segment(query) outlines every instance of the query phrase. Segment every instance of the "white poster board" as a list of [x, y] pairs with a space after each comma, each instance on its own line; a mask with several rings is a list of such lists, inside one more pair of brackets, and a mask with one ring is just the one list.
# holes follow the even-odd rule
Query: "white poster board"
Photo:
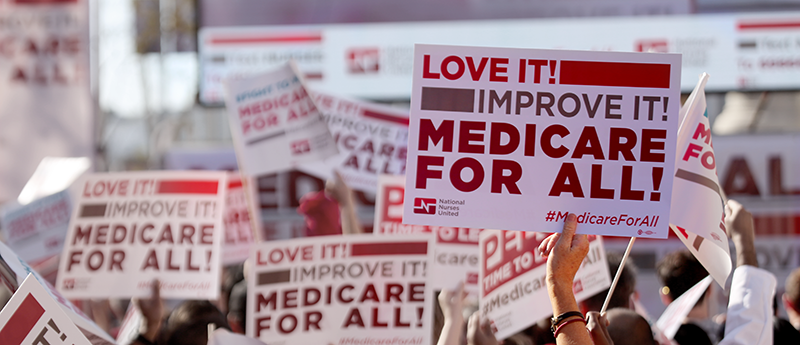
[[0, 312], [0, 337], [4, 345], [39, 344], [55, 344], [92, 345], [87, 338], [62, 310], [59, 305], [48, 293], [32, 274], [29, 274], [12, 297]]
[[163, 171], [95, 174], [87, 175], [77, 182], [80, 189], [80, 195], [75, 205], [59, 267], [57, 289], [68, 298], [124, 298], [149, 296], [153, 279], [160, 279], [161, 295], [166, 298], [216, 299], [219, 293], [219, 276], [226, 177], [225, 172], [185, 172]]
[[[551, 315], [552, 311], [545, 281], [547, 259], [542, 257], [538, 250], [539, 243], [547, 237], [546, 233], [496, 230], [484, 230], [480, 236], [480, 305], [481, 315], [490, 319], [497, 330], [495, 336], [499, 339], [504, 339]], [[605, 251], [603, 245], [602, 237], [589, 235], [590, 249], [575, 277], [573, 284], [573, 290], [576, 300], [580, 302], [608, 288], [611, 282]]]
[[28, 262], [36, 262], [58, 254], [62, 251], [72, 209], [70, 195], [66, 190], [40, 199], [26, 205], [2, 210], [0, 230], [7, 245], [12, 248], [24, 260]]
[[258, 243], [252, 252], [248, 288], [247, 335], [267, 343], [298, 344], [379, 344], [384, 343], [429, 344], [431, 337], [431, 309], [433, 294], [428, 283], [433, 253], [433, 240], [432, 236], [378, 237], [368, 234], [345, 236], [328, 236]]
[[401, 175], [405, 174], [408, 132], [408, 111], [378, 104], [338, 97], [327, 94], [315, 92], [313, 98], [328, 125], [340, 153], [321, 161], [301, 165], [298, 169], [326, 180], [332, 178], [332, 171], [336, 168], [350, 188], [375, 193], [378, 176], [382, 174]]
[[317, 160], [337, 154], [337, 150], [327, 126], [292, 63], [288, 63], [275, 71], [241, 79], [229, 79], [226, 84], [226, 103], [240, 170], [247, 176], [267, 174], [287, 170], [301, 163]]
[[401, 236], [410, 234], [433, 233], [436, 239], [434, 249], [435, 253], [432, 273], [430, 281], [434, 291], [446, 289], [454, 290], [459, 282], [465, 282], [464, 290], [474, 297], [478, 297], [479, 253], [479, 235], [482, 229], [410, 225], [402, 224], [402, 211], [404, 196], [404, 176], [381, 175], [378, 180], [378, 193], [377, 191], [373, 234], [381, 236]]
[[404, 222], [415, 224], [556, 232], [568, 213], [577, 213], [580, 233], [631, 237], [666, 238], [674, 161], [680, 90], [680, 54], [596, 52], [417, 45], [415, 51], [414, 87], [412, 95]]

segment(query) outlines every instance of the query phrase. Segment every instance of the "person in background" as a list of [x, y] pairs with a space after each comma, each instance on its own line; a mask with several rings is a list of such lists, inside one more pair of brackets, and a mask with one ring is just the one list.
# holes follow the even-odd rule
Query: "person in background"
[[800, 330], [800, 268], [796, 268], [790, 273], [785, 282], [785, 292], [781, 298], [791, 324], [795, 329]]

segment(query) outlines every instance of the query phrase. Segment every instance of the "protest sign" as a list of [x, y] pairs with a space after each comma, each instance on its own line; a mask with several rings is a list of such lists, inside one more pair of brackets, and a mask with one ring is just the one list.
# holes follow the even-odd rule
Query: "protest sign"
[[340, 153], [321, 161], [303, 164], [298, 169], [324, 179], [331, 179], [333, 169], [338, 170], [345, 182], [354, 189], [375, 193], [379, 174], [403, 175], [405, 171], [408, 133], [408, 112], [399, 109], [372, 103], [337, 97], [322, 93], [314, 92], [312, 96], [327, 123]]
[[429, 280], [434, 291], [439, 291], [445, 289], [455, 289], [459, 281], [465, 283], [464, 290], [477, 298], [478, 290], [478, 268], [479, 255], [478, 246], [480, 229], [431, 226], [407, 225], [402, 223], [402, 211], [404, 196], [404, 176], [381, 175], [378, 179], [378, 190], [376, 198], [376, 206], [373, 231], [374, 235], [387, 235], [400, 236], [410, 234], [435, 233], [434, 260], [432, 274]]
[[268, 343], [297, 344], [390, 344], [429, 344], [431, 336], [431, 316], [432, 294], [428, 278], [433, 257], [432, 236], [378, 237], [368, 234], [344, 236], [326, 236], [260, 243], [254, 246], [250, 259], [251, 265], [248, 280], [247, 335]]
[[37, 199], [68, 189], [74, 182], [78, 178], [91, 167], [91, 160], [87, 157], [44, 157], [39, 164], [21, 191], [17, 199], [19, 203], [25, 205]]
[[140, 311], [132, 300], [119, 328], [116, 340], [117, 345], [128, 345], [134, 342], [140, 333], [140, 328], [144, 319], [143, 315]]
[[[552, 314], [545, 278], [547, 259], [541, 256], [538, 250], [539, 243], [547, 237], [546, 233], [496, 230], [484, 230], [480, 235], [480, 309], [482, 314], [490, 319], [497, 330], [495, 334], [498, 339], [504, 339]], [[580, 302], [608, 288], [611, 282], [605, 251], [603, 245], [602, 237], [589, 235], [589, 252], [578, 270], [573, 283], [573, 290], [576, 300]]]
[[90, 341], [94, 345], [109, 345], [114, 343], [114, 339], [112, 338], [103, 330], [83, 313], [82, 311], [63, 296], [48, 282], [15, 253], [0, 241], [0, 276], [2, 276], [3, 283], [8, 286], [11, 291], [15, 291], [19, 286], [19, 282], [23, 281], [31, 273], [51, 296], [55, 300], [60, 304], [62, 310], [69, 318]]
[[247, 199], [247, 194], [244, 189], [242, 178], [238, 173], [230, 173], [228, 177], [224, 219], [225, 225], [225, 233], [222, 254], [222, 264], [226, 266], [242, 263], [249, 257], [250, 247], [254, 240], [254, 234], [252, 230]]
[[60, 253], [63, 247], [72, 207], [68, 191], [64, 191], [42, 198], [23, 206], [3, 210], [1, 218], [2, 222], [0, 228], [6, 243], [24, 260], [28, 262], [36, 262]]
[[676, 333], [689, 313], [701, 297], [707, 290], [713, 279], [709, 276], [699, 282], [680, 296], [676, 300], [672, 301], [656, 322], [656, 326], [660, 329], [667, 338], [673, 339]]
[[283, 67], [272, 72], [246, 78], [228, 80], [226, 84], [226, 103], [240, 170], [247, 176], [267, 174], [289, 169], [301, 163], [317, 160], [337, 154], [337, 150], [327, 126], [302, 81], [299, 77], [293, 64], [289, 63]]
[[404, 206], [404, 223], [557, 232], [569, 212], [578, 214], [579, 233], [658, 238], [666, 238], [672, 183], [669, 172], [673, 171], [680, 90], [680, 54], [593, 52], [416, 45], [414, 79], [411, 102], [408, 164], [406, 178], [407, 197]]
[[223, 234], [222, 218], [224, 209], [224, 192], [227, 186], [225, 172], [162, 172], [109, 173], [88, 175], [77, 182], [81, 192], [74, 209], [58, 273], [57, 289], [69, 298], [119, 298], [149, 296], [151, 283], [157, 278], [161, 283], [161, 295], [166, 298], [188, 298], [215, 299], [218, 295], [221, 242]]
[[4, 345], [38, 344], [56, 344], [91, 345], [91, 343], [63, 311], [58, 304], [32, 274], [29, 274], [0, 313], [0, 337]]

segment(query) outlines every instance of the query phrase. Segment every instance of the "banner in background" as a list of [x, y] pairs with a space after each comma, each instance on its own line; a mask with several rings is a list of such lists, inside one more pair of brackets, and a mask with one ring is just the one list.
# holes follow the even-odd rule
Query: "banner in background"
[[402, 224], [402, 211], [404, 196], [404, 176], [381, 175], [378, 179], [378, 190], [376, 199], [375, 218], [373, 229], [374, 235], [381, 235], [400, 236], [412, 234], [435, 233], [434, 260], [432, 274], [429, 280], [435, 292], [445, 289], [454, 290], [459, 282], [463, 281], [465, 291], [476, 297], [478, 293], [479, 253], [478, 246], [481, 229], [412, 225]]
[[669, 304], [667, 308], [657, 320], [656, 325], [668, 339], [673, 339], [680, 326], [684, 323], [687, 316], [704, 293], [705, 294], [713, 279], [709, 275]]
[[672, 182], [680, 90], [680, 55], [417, 45], [415, 51], [414, 87], [412, 95], [404, 222], [416, 224], [556, 232], [568, 212], [577, 213], [580, 233], [633, 237], [666, 238]]
[[57, 344], [66, 343], [74, 345], [92, 345], [87, 338], [61, 309], [58, 304], [32, 274], [29, 274], [8, 302], [0, 312], [0, 338], [4, 344], [12, 345], [31, 344], [37, 345], [42, 344]]
[[[506, 231], [499, 230], [484, 230], [480, 235], [480, 305], [481, 315], [490, 319], [497, 330], [494, 335], [499, 339], [504, 339], [552, 314], [545, 278], [546, 274], [546, 259], [539, 254], [538, 247], [548, 234], [536, 232]], [[590, 297], [608, 288], [611, 282], [602, 236], [589, 235], [590, 249], [575, 277], [573, 284], [573, 291], [578, 302]]]
[[244, 189], [241, 175], [237, 173], [229, 173], [228, 178], [224, 219], [225, 227], [225, 231], [222, 254], [222, 264], [225, 266], [243, 263], [249, 257], [250, 251], [250, 247], [254, 241], [254, 234], [251, 228], [251, 223], [246, 193]]
[[149, 296], [151, 283], [157, 278], [161, 284], [161, 295], [166, 298], [217, 299], [219, 292], [220, 258], [223, 233], [224, 194], [227, 187], [225, 172], [161, 172], [112, 173], [87, 175], [77, 182], [80, 189], [80, 195], [75, 205], [59, 267], [57, 289], [69, 298], [120, 298]]
[[247, 78], [228, 80], [226, 85], [227, 107], [240, 169], [247, 176], [262, 175], [287, 170], [301, 163], [319, 160], [338, 153], [330, 132], [327, 126], [292, 63], [288, 63], [274, 71]]
[[36, 262], [57, 254], [61, 253], [69, 223], [72, 207], [70, 196], [67, 191], [63, 191], [40, 199], [26, 205], [2, 211], [0, 230], [6, 243], [10, 247], [24, 260], [28, 262]]
[[301, 165], [298, 169], [324, 179], [331, 179], [333, 169], [337, 169], [345, 181], [351, 188], [374, 193], [377, 187], [378, 176], [382, 174], [401, 175], [405, 174], [408, 132], [408, 112], [400, 109], [362, 101], [357, 101], [315, 92], [312, 97], [322, 113], [340, 153], [321, 161]]
[[298, 344], [429, 344], [431, 340], [431, 306], [433, 295], [428, 281], [433, 257], [433, 240], [432, 236], [376, 237], [370, 234], [344, 236], [326, 236], [280, 241], [270, 241], [257, 244], [252, 252], [248, 288], [247, 335], [269, 343]]
[[0, 2], [0, 60], [0, 145], [0, 202], [15, 199], [44, 156], [73, 157], [94, 155], [94, 138], [92, 109], [89, 90], [89, 11], [88, 0], [50, 1], [9, 0]]

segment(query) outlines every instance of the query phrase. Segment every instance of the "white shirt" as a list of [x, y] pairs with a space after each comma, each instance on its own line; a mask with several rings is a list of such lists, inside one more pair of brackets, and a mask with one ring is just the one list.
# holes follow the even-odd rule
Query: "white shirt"
[[742, 266], [736, 268], [733, 275], [724, 336], [719, 345], [730, 345], [734, 344], [749, 345], [773, 345], [773, 313], [772, 303], [777, 283], [775, 276], [768, 271], [751, 266]]

